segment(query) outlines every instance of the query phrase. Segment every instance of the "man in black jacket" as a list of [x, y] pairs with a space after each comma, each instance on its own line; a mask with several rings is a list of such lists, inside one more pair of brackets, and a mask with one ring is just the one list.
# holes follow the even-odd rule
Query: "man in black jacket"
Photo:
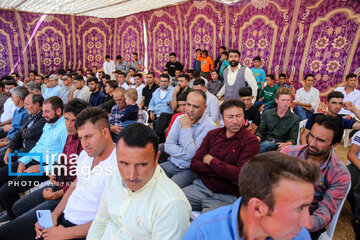
[[35, 146], [41, 135], [43, 127], [46, 122], [42, 115], [42, 105], [44, 100], [41, 95], [37, 95], [29, 94], [25, 99], [25, 109], [27, 109], [28, 113], [21, 127], [11, 140], [8, 145], [7, 149], [4, 155], [0, 155], [0, 167], [8, 165], [8, 155], [16, 150], [19, 152], [28, 152]]

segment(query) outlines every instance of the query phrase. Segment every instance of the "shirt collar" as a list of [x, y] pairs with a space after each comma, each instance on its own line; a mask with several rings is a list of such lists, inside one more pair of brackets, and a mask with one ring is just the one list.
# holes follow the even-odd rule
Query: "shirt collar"
[[[290, 109], [289, 107], [286, 113], [282, 118], [289, 117], [291, 113]], [[280, 118], [278, 114], [277, 113], [277, 108], [274, 108], [274, 111], [272, 115], [275, 116], [276, 116]]]
[[201, 125], [203, 123], [206, 116], [206, 115], [205, 111], [202, 116], [197, 123], [196, 123], [191, 126]]
[[242, 134], [242, 130], [243, 132], [245, 128], [246, 127], [242, 126], [239, 131], [229, 138], [227, 138], [226, 133], [226, 127], [221, 128], [220, 134], [219, 135], [225, 139], [231, 139], [235, 138], [240, 139]]
[[[332, 147], [331, 150], [330, 150], [328, 158], [321, 164], [320, 165], [320, 170], [322, 170], [326, 168], [331, 160], [334, 150]], [[299, 151], [303, 151], [303, 158], [304, 156], [305, 160], [307, 160], [308, 152], [308, 145], [306, 145]]]
[[64, 120], [65, 122], [64, 117], [63, 115], [62, 117], [58, 119], [55, 123], [55, 124], [52, 125], [51, 123], [51, 128], [55, 128], [58, 126], [56, 125], [63, 124], [64, 124]]

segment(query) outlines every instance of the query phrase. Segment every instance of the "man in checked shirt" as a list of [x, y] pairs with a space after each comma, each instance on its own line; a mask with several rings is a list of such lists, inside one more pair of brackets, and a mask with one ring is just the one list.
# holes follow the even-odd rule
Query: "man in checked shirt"
[[294, 146], [288, 146], [283, 149], [282, 152], [291, 156], [304, 160], [313, 162], [319, 166], [321, 174], [320, 178], [314, 186], [315, 190], [315, 193], [313, 201], [310, 207], [311, 221], [311, 227], [308, 229], [311, 235], [312, 239], [318, 239], [321, 233], [325, 231], [325, 227], [329, 224], [338, 209], [341, 202], [345, 197], [350, 183], [350, 175], [348, 170], [340, 158], [335, 153], [333, 149], [341, 141], [343, 134], [343, 127], [341, 119], [328, 115], [322, 115], [314, 119], [315, 121], [308, 136], [306, 145]]

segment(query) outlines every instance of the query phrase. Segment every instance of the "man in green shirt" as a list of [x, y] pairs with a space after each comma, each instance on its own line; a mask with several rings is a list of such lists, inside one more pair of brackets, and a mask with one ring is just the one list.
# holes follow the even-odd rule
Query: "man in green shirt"
[[289, 145], [296, 145], [298, 134], [299, 122], [299, 118], [296, 114], [292, 113], [290, 108], [291, 102], [292, 92], [288, 87], [283, 87], [278, 89], [276, 93], [276, 99], [277, 107], [269, 110], [264, 113], [257, 131], [256, 135], [260, 143], [260, 153], [270, 151], [280, 150]]
[[260, 112], [262, 111], [264, 112], [269, 109], [276, 107], [275, 98], [276, 100], [276, 91], [280, 88], [273, 82], [275, 81], [275, 77], [270, 74], [266, 76], [266, 86], [263, 84], [260, 91], [259, 96], [259, 101], [255, 102], [254, 105]]

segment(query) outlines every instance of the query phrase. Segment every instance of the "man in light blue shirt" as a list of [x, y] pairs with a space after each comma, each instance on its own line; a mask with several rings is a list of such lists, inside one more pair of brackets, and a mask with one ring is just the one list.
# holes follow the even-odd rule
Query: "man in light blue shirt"
[[172, 86], [169, 86], [170, 82], [170, 78], [168, 74], [161, 74], [160, 77], [160, 81], [159, 88], [155, 90], [150, 101], [148, 110], [149, 112], [149, 116], [152, 121], [154, 121], [159, 117], [161, 113], [165, 112], [168, 113], [172, 113], [172, 108], [170, 107], [170, 103], [173, 97], [173, 93], [174, 89]]
[[[42, 154], [43, 167], [47, 162], [51, 168], [51, 161], [57, 162], [59, 153], [62, 153], [67, 137], [67, 132], [63, 115], [63, 101], [58, 97], [51, 97], [43, 102], [43, 116], [46, 122], [43, 128], [43, 132], [40, 138], [34, 147], [30, 150], [29, 154], [37, 154], [37, 156], [19, 156], [20, 158], [16, 162], [16, 153], [10, 160], [9, 156], [9, 167], [4, 167], [0, 169], [0, 201], [7, 212], [7, 217], [14, 220], [15, 216], [12, 210], [12, 206], [19, 198], [19, 194], [37, 185], [41, 182], [48, 180], [48, 178], [43, 172], [50, 172], [48, 167], [41, 169], [40, 166], [40, 157]], [[15, 176], [9, 176], [10, 169]], [[16, 173], [21, 174], [16, 177]], [[38, 175], [33, 174], [38, 173]]]
[[216, 209], [199, 216], [196, 220], [192, 222], [183, 240], [212, 239], [231, 239], [235, 240], [248, 239], [301, 239], [310, 240], [311, 238], [306, 228], [311, 226], [311, 220], [309, 211], [309, 207], [312, 201], [314, 192], [314, 184], [317, 180], [319, 176], [319, 168], [313, 163], [299, 160], [276, 151], [257, 155], [242, 168], [239, 178], [239, 187], [241, 197], [234, 204]]
[[167, 162], [163, 163], [160, 165], [163, 169], [168, 177], [170, 178], [181, 188], [188, 186], [197, 178], [197, 175], [190, 170], [190, 163], [195, 153], [200, 146], [204, 138], [210, 130], [217, 128], [216, 124], [209, 118], [205, 112], [206, 106], [206, 94], [200, 90], [193, 90], [188, 94], [186, 104], [186, 110], [185, 114], [179, 116], [175, 119], [165, 143], [165, 150], [170, 156]]
[[43, 96], [45, 100], [50, 97], [55, 96], [60, 96], [60, 86], [58, 84], [58, 78], [56, 74], [53, 74], [49, 76], [49, 82], [43, 94]]

